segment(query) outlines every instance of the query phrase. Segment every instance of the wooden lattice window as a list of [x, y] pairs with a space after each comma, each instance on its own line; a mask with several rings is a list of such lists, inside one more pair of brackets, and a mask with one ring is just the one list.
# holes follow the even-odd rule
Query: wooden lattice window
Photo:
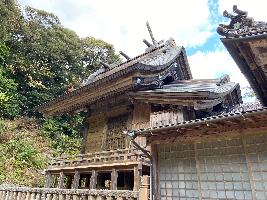
[[123, 131], [127, 130], [127, 124], [128, 116], [126, 115], [120, 115], [122, 116], [113, 117], [108, 120], [107, 125], [107, 130], [105, 144], [105, 150], [106, 150], [124, 149], [128, 147], [129, 143], [128, 139], [127, 139], [126, 135], [123, 134]]

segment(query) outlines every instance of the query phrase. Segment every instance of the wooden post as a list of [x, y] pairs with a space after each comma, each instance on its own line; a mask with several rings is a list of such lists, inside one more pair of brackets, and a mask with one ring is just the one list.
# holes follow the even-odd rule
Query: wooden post
[[59, 194], [59, 200], [64, 200], [64, 198], [63, 194]]
[[59, 194], [55, 193], [54, 192], [52, 200], [58, 200], [58, 195]]
[[3, 199], [3, 195], [4, 193], [3, 192], [5, 191], [1, 190], [0, 193], [0, 199]]
[[52, 200], [52, 194], [48, 193], [46, 197], [46, 200]]
[[90, 189], [96, 189], [97, 185], [97, 174], [96, 170], [92, 170], [91, 182], [90, 180], [91, 183], [90, 186]]
[[3, 190], [1, 190], [0, 195], [0, 199], [4, 199], [5, 191]]
[[14, 197], [14, 191], [10, 191], [10, 199], [13, 199]]
[[58, 184], [58, 188], [63, 189], [64, 187], [64, 180], [65, 176], [63, 172], [60, 172], [59, 180]]
[[148, 200], [149, 198], [149, 176], [142, 176], [141, 179], [141, 183], [139, 195], [139, 200]]
[[52, 177], [51, 173], [47, 171], [45, 173], [45, 183], [44, 187], [46, 188], [50, 188], [51, 187]]
[[22, 200], [22, 192], [18, 192], [17, 199], [18, 200]]
[[[151, 147], [152, 167], [153, 165], [152, 178], [152, 186], [149, 186], [152, 188], [152, 192], [154, 197], [154, 199], [158, 199], [158, 172], [157, 174], [158, 168], [158, 153], [157, 146], [156, 144], [152, 144]], [[152, 196], [151, 199], [153, 199]]]
[[79, 198], [77, 194], [74, 194], [73, 196], [73, 200], [78, 200], [78, 198]]
[[95, 200], [96, 199], [95, 196], [89, 195], [88, 196], [88, 200]]
[[118, 173], [116, 169], [114, 168], [112, 169], [111, 178], [111, 190], [117, 190], [117, 183]]
[[74, 189], [78, 189], [79, 187], [80, 173], [79, 171], [75, 171], [75, 175], [74, 176], [72, 188]]
[[33, 192], [32, 194], [31, 192], [30, 198], [31, 200], [35, 200], [36, 195], [37, 194]]
[[134, 166], [134, 189], [132, 190], [137, 191], [139, 190], [140, 182], [140, 175], [139, 171], [138, 166]]
[[7, 191], [6, 193], [5, 200], [9, 200], [10, 198], [10, 191]]
[[18, 192], [16, 190], [14, 193], [13, 199], [16, 200], [17, 200], [18, 196]]
[[41, 193], [37, 193], [36, 195], [36, 199], [34, 200], [41, 200]]

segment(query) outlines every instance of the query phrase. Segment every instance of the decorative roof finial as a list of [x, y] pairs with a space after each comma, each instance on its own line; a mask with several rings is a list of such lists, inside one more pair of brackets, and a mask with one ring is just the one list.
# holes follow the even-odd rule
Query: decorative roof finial
[[132, 60], [131, 59], [128, 55], [121, 51], [118, 52], [122, 55], [122, 56], [128, 60]]
[[106, 70], [110, 69], [112, 67], [110, 65], [102, 61], [100, 61], [100, 63], [104, 68]]
[[143, 42], [149, 47], [153, 46], [151, 45], [153, 44], [149, 43], [146, 39], [143, 39]]
[[239, 37], [250, 33], [251, 32], [259, 30], [261, 31], [266, 29], [267, 28], [266, 23], [262, 22], [254, 22], [253, 18], [248, 17], [248, 13], [245, 11], [239, 10], [235, 4], [233, 7], [233, 14], [230, 13], [225, 10], [223, 13], [223, 16], [228, 18], [231, 19], [229, 25], [219, 24], [217, 31], [220, 35], [232, 38], [233, 37]]
[[146, 25], [148, 30], [152, 41], [153, 45], [157, 45], [157, 41], [155, 39], [151, 30], [149, 22], [147, 20]]

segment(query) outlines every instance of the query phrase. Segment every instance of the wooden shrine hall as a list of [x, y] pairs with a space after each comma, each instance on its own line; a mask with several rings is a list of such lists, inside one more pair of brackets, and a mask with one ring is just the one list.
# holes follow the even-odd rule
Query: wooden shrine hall
[[86, 113], [81, 154], [74, 157], [68, 157], [52, 158], [49, 168], [45, 169], [46, 182], [44, 188], [30, 188], [0, 187], [0, 199], [62, 199], [137, 199], [146, 200], [150, 199], [159, 200], [180, 199], [184, 200], [247, 199], [256, 200], [267, 199], [267, 114], [265, 89], [266, 77], [266, 41], [267, 29], [266, 23], [253, 22], [248, 20], [247, 13], [234, 7], [235, 14], [223, 13], [232, 20], [230, 25], [220, 25], [217, 32], [225, 36], [222, 40], [240, 69], [248, 79], [260, 100], [256, 103], [243, 104], [239, 84], [230, 81], [230, 77], [226, 75], [217, 79], [193, 79], [184, 47], [176, 45], [175, 41], [171, 38], [165, 42], [156, 41], [147, 22], [147, 26], [152, 41], [143, 40], [147, 47], [144, 53], [133, 58], [121, 53], [127, 60], [119, 64], [109, 64], [103, 63], [102, 67], [90, 75], [80, 88], [74, 90], [38, 107], [38, 110], [46, 116], [52, 116], [77, 113], [82, 111]]

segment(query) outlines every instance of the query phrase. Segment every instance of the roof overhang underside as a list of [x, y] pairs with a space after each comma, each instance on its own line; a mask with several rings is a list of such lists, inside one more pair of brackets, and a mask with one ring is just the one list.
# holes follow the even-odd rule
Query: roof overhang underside
[[267, 34], [263, 34], [259, 35], [249, 36], [237, 38], [223, 38], [221, 39], [224, 45], [227, 49], [242, 72], [247, 79], [251, 86], [254, 90], [258, 98], [264, 106], [267, 106]]

